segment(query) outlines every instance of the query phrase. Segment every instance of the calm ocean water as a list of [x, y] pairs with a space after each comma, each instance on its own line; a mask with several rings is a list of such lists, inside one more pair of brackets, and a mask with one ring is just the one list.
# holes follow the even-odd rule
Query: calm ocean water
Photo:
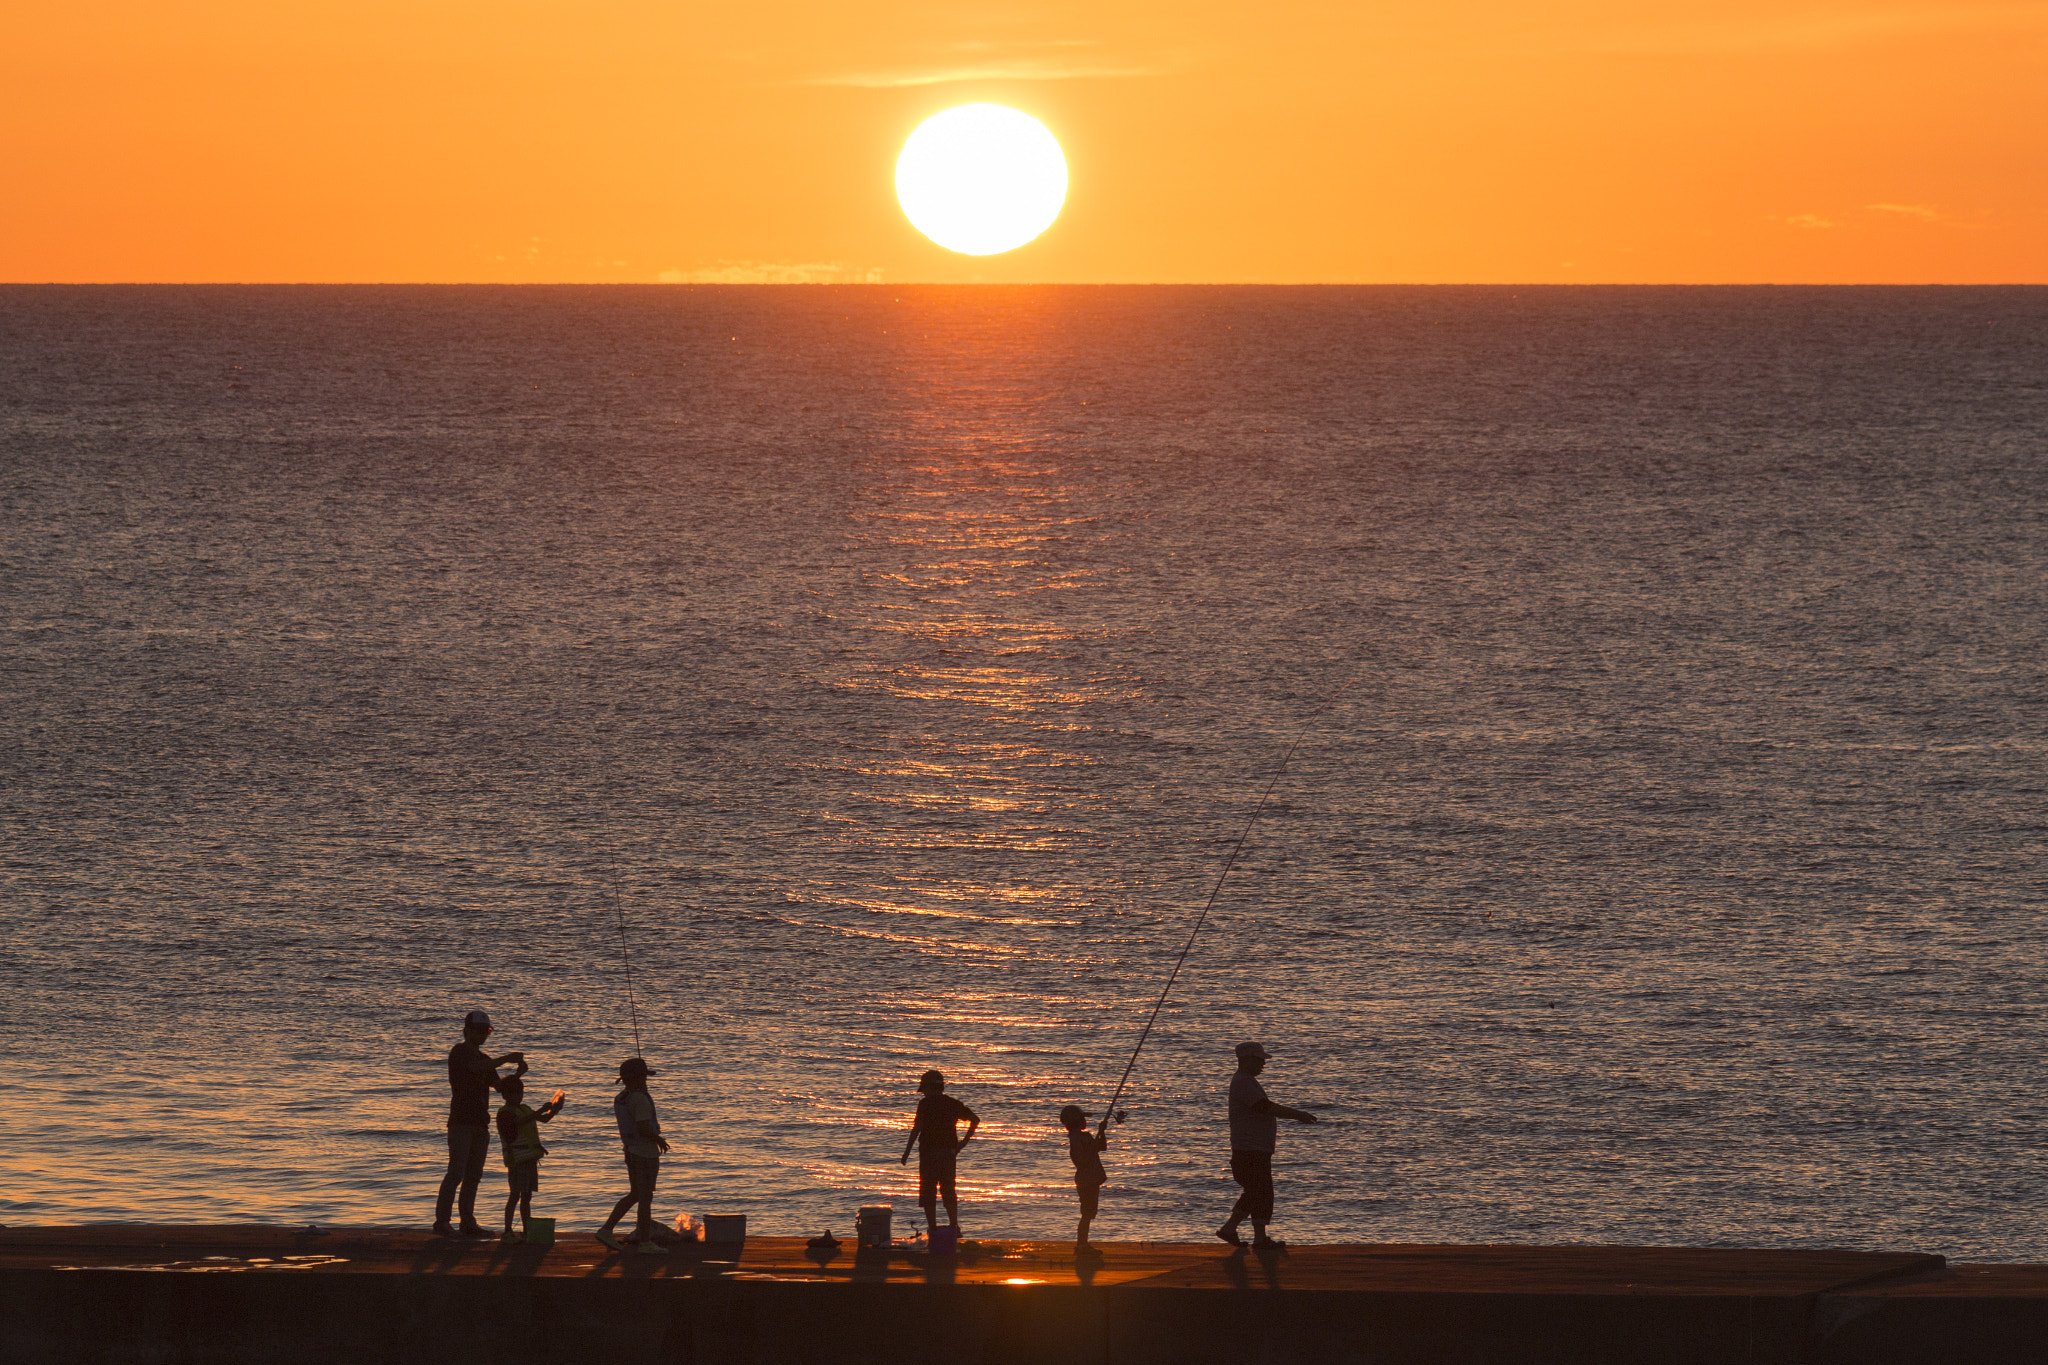
[[1301, 738], [1135, 1075], [1098, 1236], [1203, 1237], [1231, 1202], [1220, 1099], [1240, 1037], [1272, 1047], [1271, 1092], [1330, 1121], [1282, 1132], [1279, 1232], [1301, 1240], [1542, 1241], [1919, 1248], [1977, 1259], [2048, 1259], [2042, 857], [2048, 838], [2048, 289], [11, 288], [0, 291], [4, 707], [0, 707], [0, 1036], [7, 1058], [0, 1220], [426, 1222], [442, 1162], [443, 1055], [474, 1006], [572, 1102], [550, 1131], [539, 1210], [590, 1227], [621, 1188], [609, 1076], [632, 1044], [611, 886], [622, 898], [654, 1091], [673, 1140], [659, 1211], [747, 1212], [760, 1232], [846, 1231], [860, 1202], [912, 1199], [899, 1153], [919, 1071], [940, 1066], [986, 1125], [962, 1159], [970, 1234], [1071, 1235], [1072, 1195], [1056, 1110], [1103, 1104], [1160, 982], [1283, 752]]

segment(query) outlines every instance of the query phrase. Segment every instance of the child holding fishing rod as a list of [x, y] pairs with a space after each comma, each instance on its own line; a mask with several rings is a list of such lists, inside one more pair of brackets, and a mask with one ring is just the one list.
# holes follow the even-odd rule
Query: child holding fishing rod
[[1089, 1228], [1099, 1209], [1100, 1190], [1109, 1180], [1100, 1156], [1107, 1146], [1107, 1130], [1115, 1114], [1105, 1115], [1099, 1129], [1092, 1134], [1088, 1129], [1088, 1115], [1079, 1105], [1068, 1105], [1059, 1113], [1059, 1120], [1067, 1134], [1080, 1210], [1075, 1249], [1077, 1256], [1101, 1255], [1089, 1244]]

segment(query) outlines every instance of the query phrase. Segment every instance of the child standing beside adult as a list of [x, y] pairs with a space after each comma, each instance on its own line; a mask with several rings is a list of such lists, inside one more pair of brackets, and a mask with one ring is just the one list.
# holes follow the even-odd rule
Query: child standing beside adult
[[510, 1193], [505, 1207], [503, 1241], [513, 1241], [512, 1221], [516, 1209], [520, 1219], [522, 1237], [530, 1232], [532, 1199], [539, 1187], [539, 1162], [548, 1152], [540, 1140], [538, 1125], [551, 1121], [566, 1103], [566, 1093], [558, 1088], [550, 1100], [537, 1108], [524, 1104], [524, 1082], [516, 1076], [503, 1079], [499, 1087], [505, 1101], [497, 1120]]
[[465, 1019], [463, 1042], [450, 1049], [446, 1061], [452, 1099], [447, 1124], [448, 1164], [438, 1193], [433, 1233], [443, 1236], [455, 1236], [459, 1230], [449, 1224], [459, 1190], [460, 1235], [487, 1236], [486, 1230], [476, 1222], [474, 1204], [490, 1145], [490, 1092], [503, 1084], [495, 1068], [509, 1063], [517, 1065], [515, 1076], [523, 1076], [528, 1070], [522, 1053], [511, 1052], [492, 1058], [480, 1047], [494, 1029], [486, 1012], [480, 1009], [470, 1011]]

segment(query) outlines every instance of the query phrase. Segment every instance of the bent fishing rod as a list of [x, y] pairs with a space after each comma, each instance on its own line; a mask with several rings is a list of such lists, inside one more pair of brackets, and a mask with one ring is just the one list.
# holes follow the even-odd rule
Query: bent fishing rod
[[1355, 678], [1346, 682], [1303, 727], [1286, 752], [1231, 851], [1202, 910], [1198, 916], [1137, 1041], [1098, 1129], [1099, 1134], [1105, 1132], [1113, 1119], [1122, 1122], [1117, 1107], [1131, 1074], [1173, 986], [1250, 835], [1293, 755], [1314, 726], [1352, 684]]

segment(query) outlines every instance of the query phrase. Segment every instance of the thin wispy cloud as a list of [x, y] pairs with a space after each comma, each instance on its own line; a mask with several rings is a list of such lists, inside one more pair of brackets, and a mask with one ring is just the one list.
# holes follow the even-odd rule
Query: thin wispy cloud
[[1152, 67], [1056, 63], [1024, 59], [952, 67], [845, 72], [798, 82], [802, 84], [865, 88], [900, 88], [985, 80], [1053, 81], [1064, 80], [1142, 77], [1161, 74], [1160, 70]]
[[794, 263], [720, 260], [715, 265], [692, 270], [672, 269], [660, 272], [657, 282], [667, 284], [826, 284], [883, 282], [883, 271], [878, 267], [853, 265], [843, 262]]
[[951, 43], [932, 51], [924, 61], [870, 65], [801, 79], [796, 84], [876, 89], [913, 87], [971, 81], [1046, 81], [1145, 77], [1163, 74], [1167, 65], [1155, 60], [1118, 60], [1086, 54], [1102, 45], [1092, 39], [1058, 39], [1015, 42], [977, 40]]
[[1840, 225], [1819, 215], [1809, 213], [1790, 216], [1782, 220], [1788, 225], [1804, 229], [1831, 229]]
[[1598, 51], [1688, 55], [1823, 50], [1877, 42], [1960, 33], [2013, 32], [2048, 33], [2048, 2], [2039, 0], [2003, 4], [1874, 8], [1853, 14], [1788, 12], [1768, 19], [1678, 25], [1611, 34], [1593, 45]]
[[1908, 217], [1928, 221], [1937, 221], [1940, 217], [1939, 211], [1932, 206], [1911, 204], [1874, 203], [1863, 206], [1868, 211]]

